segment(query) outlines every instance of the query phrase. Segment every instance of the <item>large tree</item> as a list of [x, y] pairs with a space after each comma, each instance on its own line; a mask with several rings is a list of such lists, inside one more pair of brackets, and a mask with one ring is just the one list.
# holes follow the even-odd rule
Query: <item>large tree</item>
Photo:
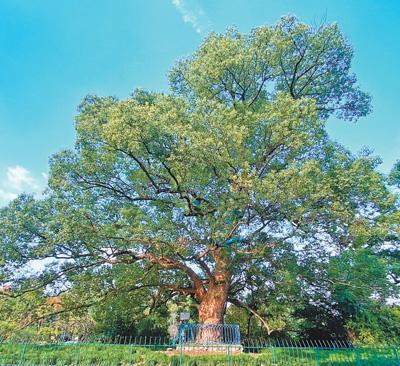
[[[246, 35], [232, 29], [222, 34], [211, 34], [191, 57], [178, 63], [170, 72], [171, 93], [136, 91], [129, 99], [89, 96], [80, 105], [76, 123], [76, 149], [61, 152], [51, 157], [49, 187], [44, 197], [37, 200], [24, 195], [1, 211], [1, 281], [12, 283], [14, 295], [45, 287], [49, 291], [75, 291], [80, 294], [71, 303], [71, 308], [90, 305], [120, 291], [139, 291], [145, 297], [150, 296], [152, 306], [172, 296], [192, 297], [201, 323], [221, 324], [228, 302], [243, 307], [256, 316], [270, 333], [273, 329], [248, 299], [249, 294], [279, 287], [283, 280], [278, 276], [284, 265], [291, 266], [293, 275], [290, 280], [315, 291], [320, 281], [338, 281], [343, 286], [352, 286], [342, 273], [330, 272], [324, 264], [346, 252], [349, 256], [361, 250], [368, 251], [379, 262], [379, 246], [391, 247], [398, 239], [396, 216], [396, 196], [388, 190], [384, 176], [375, 170], [378, 163], [367, 151], [355, 156], [329, 138], [325, 127], [329, 115], [352, 121], [370, 112], [370, 97], [360, 90], [350, 69], [353, 50], [335, 24], [313, 27], [299, 22], [293, 17], [284, 17], [276, 26], [260, 26]], [[46, 267], [38, 277], [18, 270], [29, 261], [46, 259]], [[380, 296], [377, 288], [373, 295]]]

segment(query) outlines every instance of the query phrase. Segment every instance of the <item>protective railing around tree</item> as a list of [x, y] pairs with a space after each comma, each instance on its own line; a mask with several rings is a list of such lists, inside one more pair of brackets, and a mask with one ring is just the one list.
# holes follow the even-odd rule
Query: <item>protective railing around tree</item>
[[43, 338], [33, 342], [24, 342], [18, 339], [0, 342], [0, 365], [79, 365], [84, 366], [113, 364], [114, 365], [223, 365], [284, 366], [342, 366], [349, 365], [362, 366], [366, 365], [375, 366], [400, 366], [400, 346], [396, 343], [364, 344], [341, 340], [291, 340], [287, 339], [249, 340], [241, 340], [239, 351], [236, 344], [223, 346], [210, 343], [208, 346], [191, 344], [190, 348], [185, 350], [185, 343], [179, 342], [179, 338], [144, 336], [139, 337], [82, 337], [71, 339], [54, 339], [50, 341]]
[[241, 341], [239, 324], [207, 324], [185, 323], [179, 326], [178, 335], [178, 343], [182, 343], [184, 345], [194, 345], [196, 346], [201, 344], [206, 346], [210, 344], [219, 345], [240, 345]]

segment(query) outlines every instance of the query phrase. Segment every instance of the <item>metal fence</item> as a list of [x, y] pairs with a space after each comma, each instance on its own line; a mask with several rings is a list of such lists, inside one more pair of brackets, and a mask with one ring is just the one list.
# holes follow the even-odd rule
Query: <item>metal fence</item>
[[198, 344], [207, 345], [211, 344], [236, 345], [240, 345], [241, 342], [239, 325], [235, 324], [202, 324], [184, 323], [179, 326], [178, 337], [178, 343], [182, 343], [185, 345], [200, 345]]
[[351, 342], [318, 340], [311, 341], [271, 340], [242, 340], [240, 347], [233, 345], [214, 344], [185, 347], [185, 343], [179, 343], [175, 338], [149, 337], [115, 337], [111, 338], [77, 340], [60, 340], [51, 342], [40, 340], [34, 343], [17, 341], [0, 343], [0, 365], [16, 365], [61, 365], [87, 366], [96, 365], [154, 365], [189, 365], [193, 366], [212, 365], [293, 366], [343, 366], [347, 365], [364, 366], [400, 366], [400, 348], [398, 344], [356, 344]]

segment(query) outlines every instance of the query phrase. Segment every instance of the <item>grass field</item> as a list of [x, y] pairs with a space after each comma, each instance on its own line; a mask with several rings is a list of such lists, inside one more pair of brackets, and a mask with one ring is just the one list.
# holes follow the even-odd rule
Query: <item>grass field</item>
[[210, 352], [204, 352], [200, 355], [192, 355], [188, 352], [181, 352], [179, 348], [169, 348], [165, 346], [142, 346], [96, 343], [87, 343], [67, 344], [63, 343], [43, 344], [21, 343], [1, 343], [0, 348], [0, 365], [7, 365], [122, 365], [227, 365], [249, 365], [260, 366], [264, 365], [285, 366], [340, 366], [349, 365], [362, 366], [366, 365], [375, 366], [400, 366], [400, 349], [393, 347], [388, 347], [332, 349], [300, 347], [264, 347], [255, 349], [245, 348], [243, 353], [232, 355], [228, 349], [222, 353]]

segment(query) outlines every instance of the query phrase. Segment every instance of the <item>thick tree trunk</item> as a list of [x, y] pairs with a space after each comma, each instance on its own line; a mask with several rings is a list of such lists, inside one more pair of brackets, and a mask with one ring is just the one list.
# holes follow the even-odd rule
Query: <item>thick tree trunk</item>
[[[206, 292], [202, 298], [199, 305], [199, 323], [207, 325], [217, 325], [223, 323], [224, 315], [226, 308], [230, 283], [230, 274], [227, 260], [222, 251], [218, 253], [214, 253], [214, 257], [216, 264], [213, 277]], [[222, 329], [215, 328], [200, 330], [197, 336], [197, 342], [202, 343], [218, 343], [222, 341]]]
[[[225, 283], [221, 284], [211, 285], [206, 294], [199, 307], [199, 322], [204, 325], [218, 325], [223, 323], [223, 320], [226, 306], [228, 291], [228, 284]], [[223, 343], [223, 332], [221, 327], [206, 327], [204, 328], [200, 328], [196, 337], [196, 343], [203, 344], [218, 344]]]
[[199, 306], [199, 322], [202, 324], [222, 324], [228, 295], [228, 284], [221, 284], [211, 285], [204, 297]]
[[229, 258], [222, 247], [218, 250], [213, 252], [212, 254], [215, 261], [215, 266], [214, 273], [210, 281], [208, 289], [206, 293], [200, 301], [199, 312], [199, 319], [200, 323], [209, 324], [220, 324], [223, 322], [223, 318], [227, 301], [231, 277], [230, 275]]

